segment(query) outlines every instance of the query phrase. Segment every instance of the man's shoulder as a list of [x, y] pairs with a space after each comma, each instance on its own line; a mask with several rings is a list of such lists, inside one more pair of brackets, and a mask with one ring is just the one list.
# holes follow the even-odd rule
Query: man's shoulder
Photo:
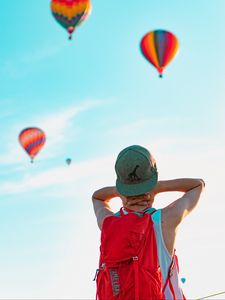
[[165, 227], [167, 232], [167, 230], [172, 231], [176, 230], [177, 226], [181, 223], [176, 221], [178, 219], [179, 215], [179, 210], [175, 208], [177, 207], [176, 206], [170, 205], [167, 206], [161, 209], [161, 219], [163, 227]]
[[170, 219], [172, 216], [173, 211], [170, 206], [165, 206], [167, 207], [163, 207], [161, 210], [161, 213], [162, 219]]

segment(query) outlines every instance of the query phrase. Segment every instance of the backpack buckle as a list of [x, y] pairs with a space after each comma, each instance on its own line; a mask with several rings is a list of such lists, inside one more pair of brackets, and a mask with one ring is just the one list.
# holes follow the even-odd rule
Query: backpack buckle
[[105, 263], [102, 263], [100, 267], [101, 270], [105, 268]]

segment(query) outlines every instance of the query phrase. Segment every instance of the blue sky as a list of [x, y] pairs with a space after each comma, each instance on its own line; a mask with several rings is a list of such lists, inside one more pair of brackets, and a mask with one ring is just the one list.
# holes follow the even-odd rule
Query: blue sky
[[[0, 130], [1, 134], [0, 167], [0, 279], [1, 299], [36, 299], [95, 299], [95, 286], [92, 281], [98, 261], [99, 233], [92, 210], [91, 195], [95, 189], [115, 183], [114, 164], [118, 151], [131, 144], [140, 144], [149, 148], [157, 160], [160, 179], [170, 179], [180, 177], [201, 177], [206, 180], [207, 186], [199, 206], [181, 227], [177, 241], [177, 251], [180, 257], [181, 276], [188, 278], [183, 287], [187, 298], [191, 299], [223, 290], [224, 250], [224, 200], [223, 179], [225, 175], [224, 150], [225, 109], [224, 104], [225, 4], [224, 0], [154, 1], [92, 1], [93, 8], [90, 17], [75, 32], [72, 41], [68, 41], [66, 32], [55, 21], [50, 12], [48, 0], [33, 1], [23, 0], [13, 2], [2, 0], [1, 6], [0, 87]], [[168, 65], [163, 79], [159, 79], [156, 71], [142, 56], [139, 49], [140, 40], [145, 33], [155, 29], [165, 29], [174, 33], [179, 39], [180, 50], [176, 58]], [[18, 142], [18, 133], [27, 126], [38, 126], [46, 132], [47, 142], [32, 164]], [[161, 195], [154, 205], [159, 208], [174, 200], [178, 194]], [[72, 164], [68, 167], [65, 162], [66, 157], [72, 157]], [[117, 198], [113, 207], [116, 211], [120, 204]]]

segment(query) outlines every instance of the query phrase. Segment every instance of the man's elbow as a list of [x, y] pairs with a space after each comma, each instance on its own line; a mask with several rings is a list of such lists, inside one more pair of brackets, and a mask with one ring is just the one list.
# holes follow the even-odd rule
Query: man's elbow
[[205, 181], [203, 179], [199, 179], [199, 184], [202, 190], [205, 188]]
[[96, 200], [100, 200], [96, 197], [96, 193], [94, 192], [92, 196], [92, 202], [95, 202]]

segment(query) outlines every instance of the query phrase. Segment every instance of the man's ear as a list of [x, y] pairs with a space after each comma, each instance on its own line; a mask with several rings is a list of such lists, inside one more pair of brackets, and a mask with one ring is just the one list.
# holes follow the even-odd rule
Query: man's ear
[[121, 195], [120, 196], [120, 197], [124, 205], [127, 205], [128, 201], [126, 197]]
[[150, 201], [152, 201], [153, 203], [155, 196], [154, 192], [149, 192], [150, 197]]

